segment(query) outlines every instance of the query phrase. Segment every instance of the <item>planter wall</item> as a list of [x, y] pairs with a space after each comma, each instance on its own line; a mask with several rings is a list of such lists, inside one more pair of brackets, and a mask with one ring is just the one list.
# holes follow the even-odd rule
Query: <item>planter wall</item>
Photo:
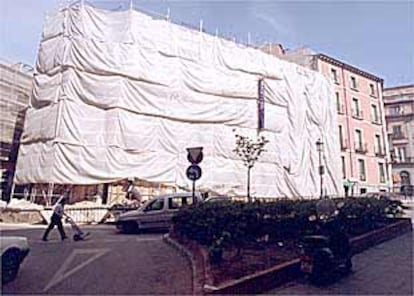
[[[209, 286], [203, 291], [207, 294], [252, 294], [265, 292], [301, 276], [300, 267], [300, 259], [296, 259], [291, 261], [257, 273], [215, 287]], [[351, 239], [351, 242], [354, 254], [359, 253], [371, 247], [406, 233], [412, 231], [412, 223], [410, 219], [404, 218], [400, 218], [394, 223], [382, 228]]]

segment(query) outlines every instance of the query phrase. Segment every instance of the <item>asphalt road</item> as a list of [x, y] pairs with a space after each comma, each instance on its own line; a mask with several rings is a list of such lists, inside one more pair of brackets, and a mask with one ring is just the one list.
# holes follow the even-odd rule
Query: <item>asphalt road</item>
[[[65, 295], [74, 294], [102, 295], [131, 294], [135, 295], [144, 294], [192, 294], [191, 268], [185, 258], [162, 240], [162, 234], [151, 234], [123, 235], [116, 232], [113, 225], [83, 227], [92, 234], [86, 241], [75, 242], [71, 240], [60, 241], [57, 230], [52, 230], [47, 243], [40, 240], [45, 227], [13, 230], [7, 230], [2, 226], [1, 235], [20, 235], [28, 237], [31, 250], [28, 256], [23, 263], [16, 280], [2, 287], [2, 294], [61, 294]], [[71, 233], [70, 228], [65, 228], [67, 233]]]
[[278, 295], [407, 295], [405, 296], [414, 295], [413, 264], [413, 232], [404, 235], [383, 243], [354, 256], [353, 260], [354, 268], [351, 274], [326, 287], [317, 287], [310, 285], [308, 281], [302, 278], [270, 291], [265, 294]]

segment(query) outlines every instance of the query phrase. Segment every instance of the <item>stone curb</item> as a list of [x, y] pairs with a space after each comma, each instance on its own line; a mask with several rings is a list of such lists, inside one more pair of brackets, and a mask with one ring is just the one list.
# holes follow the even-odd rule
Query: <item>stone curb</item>
[[205, 286], [204, 292], [207, 294], [254, 294], [264, 292], [297, 278], [300, 273], [300, 259], [298, 258], [275, 266], [266, 270], [258, 272], [218, 286]]
[[392, 224], [380, 229], [375, 230], [359, 236], [355, 237], [351, 239], [352, 249], [354, 254], [362, 252], [367, 249], [374, 246], [386, 241], [390, 240], [403, 234], [412, 231], [412, 223], [411, 219], [407, 218], [400, 218], [398, 222]]
[[[204, 292], [207, 294], [254, 294], [264, 292], [301, 276], [300, 265], [300, 259], [298, 258], [278, 265], [266, 270], [223, 284], [219, 286], [205, 286]], [[398, 222], [380, 229], [372, 231], [366, 234], [351, 239], [351, 242], [354, 254], [359, 253], [373, 246], [394, 238], [408, 232], [412, 231], [412, 224], [410, 219], [402, 218]]]
[[193, 256], [192, 253], [183, 246], [171, 238], [168, 233], [164, 235], [163, 236], [163, 240], [178, 251], [187, 259], [192, 271], [192, 294], [195, 295], [199, 295], [203, 292], [199, 289], [199, 285], [197, 285], [197, 273], [195, 261]]

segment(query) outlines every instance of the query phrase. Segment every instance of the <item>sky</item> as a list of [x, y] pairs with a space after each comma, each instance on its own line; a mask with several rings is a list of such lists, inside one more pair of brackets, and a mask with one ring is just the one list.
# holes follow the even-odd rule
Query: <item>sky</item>
[[[134, 8], [166, 16], [169, 10], [172, 22], [189, 24], [198, 27], [202, 18], [205, 30], [213, 34], [218, 30], [219, 34], [235, 39], [246, 44], [250, 35], [250, 43], [261, 44], [269, 42], [280, 43], [286, 48], [293, 49], [305, 46], [350, 64], [384, 79], [385, 87], [410, 84], [414, 84], [414, 1], [304, 1], [192, 1], [150, 1], [132, 0]], [[63, 0], [0, 0], [0, 60], [13, 63], [21, 62], [34, 65], [40, 40], [43, 23], [46, 13], [71, 2]], [[115, 9], [128, 8], [130, 0], [88, 1], [100, 7]]]

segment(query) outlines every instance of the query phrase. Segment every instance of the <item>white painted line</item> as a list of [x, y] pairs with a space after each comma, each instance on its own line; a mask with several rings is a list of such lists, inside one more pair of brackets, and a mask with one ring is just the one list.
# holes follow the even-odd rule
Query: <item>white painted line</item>
[[160, 237], [143, 238], [136, 238], [136, 241], [139, 242], [155, 241], [161, 241], [162, 239], [161, 235]]
[[[75, 249], [69, 256], [65, 261], [60, 268], [55, 274], [55, 275], [42, 291], [45, 292], [57, 284], [70, 276], [95, 260], [102, 256], [110, 250], [108, 249]], [[87, 260], [76, 266], [70, 270], [66, 270], [70, 264], [74, 259], [77, 255], [81, 255], [83, 254], [93, 254], [93, 256], [89, 257]]]
[[59, 239], [50, 240], [46, 242], [39, 240], [33, 240], [29, 239], [30, 243], [34, 243], [46, 245], [51, 244], [65, 244], [70, 243], [79, 244], [79, 246], [94, 243], [92, 244], [103, 243], [117, 243], [138, 242], [142, 242], [161, 241], [163, 237], [138, 238], [140, 237], [134, 239], [133, 237], [129, 238], [111, 239], [101, 239], [93, 238], [91, 237], [81, 241], [75, 242], [72, 240], [68, 238], [68, 240], [63, 242]]
[[47, 227], [47, 225], [34, 225], [26, 223], [5, 223], [1, 222], [0, 225], [0, 231], [15, 230], [34, 229], [46, 229]]

